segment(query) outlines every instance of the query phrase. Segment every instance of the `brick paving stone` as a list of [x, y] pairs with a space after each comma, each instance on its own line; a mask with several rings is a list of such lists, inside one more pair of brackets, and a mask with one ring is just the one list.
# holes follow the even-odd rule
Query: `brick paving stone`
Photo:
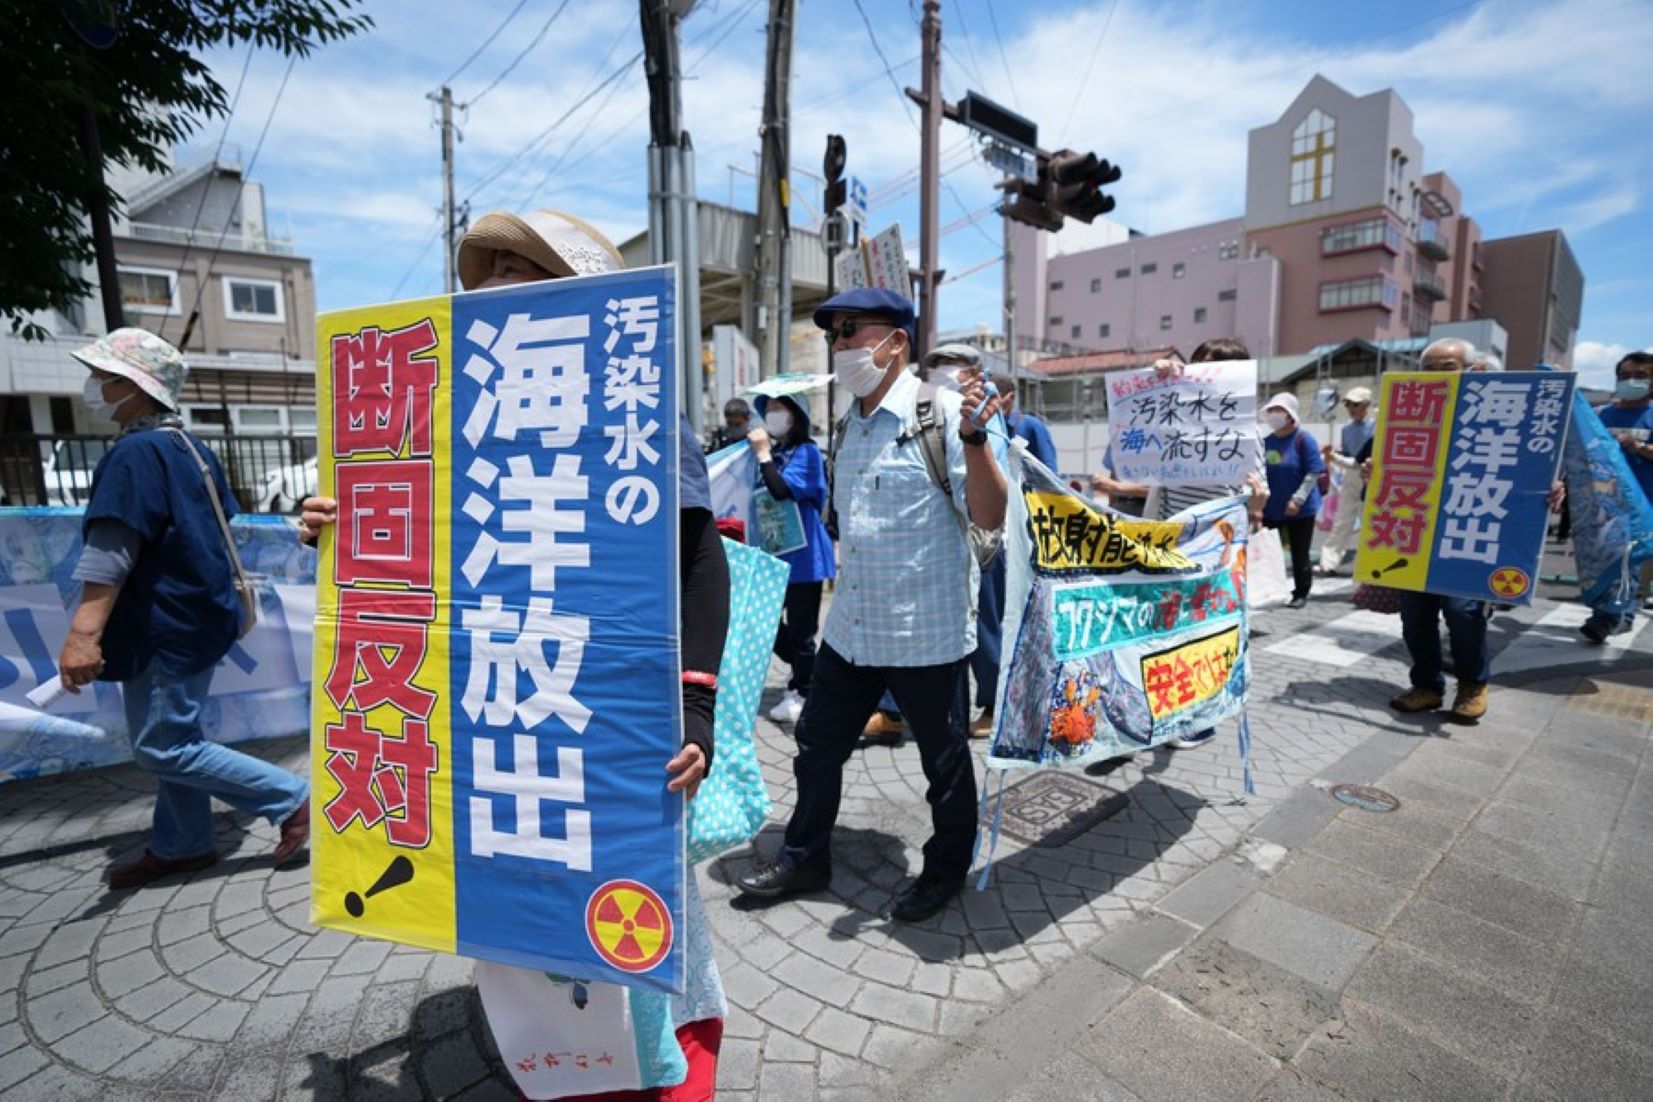
[[789, 988], [782, 988], [754, 1009], [756, 1014], [765, 1021], [794, 1035], [801, 1034], [810, 1021], [818, 1014], [821, 1008], [821, 1002]]
[[828, 1006], [808, 1028], [805, 1033], [806, 1038], [816, 1045], [848, 1056], [856, 1056], [871, 1030], [873, 1023], [863, 1018]]
[[884, 1023], [925, 1032], [933, 1032], [936, 1027], [936, 999], [929, 996], [876, 984], [868, 983], [859, 993], [849, 1007], [852, 1012]]
[[760, 1050], [757, 1042], [744, 1040], [725, 1040], [720, 1050], [717, 1077], [717, 1084], [720, 1097], [726, 1089], [730, 1091], [753, 1089], [757, 1084], [757, 1079]]
[[787, 1063], [773, 1063], [765, 1062], [761, 1070], [758, 1089], [760, 1097], [812, 1102], [815, 1097], [815, 1071], [812, 1066]]
[[254, 983], [268, 974], [269, 969], [265, 966], [234, 953], [225, 953], [208, 962], [183, 974], [182, 978], [189, 984], [227, 998], [239, 995]]
[[856, 976], [840, 968], [800, 953], [795, 953], [771, 971], [770, 976], [828, 1005], [845, 1006], [854, 996], [862, 981]]
[[175, 1031], [180, 1035], [206, 1041], [224, 1042], [233, 1038], [251, 1009], [250, 1004], [231, 1002], [220, 1002]]
[[55, 1043], [105, 1015], [106, 1011], [88, 982], [83, 981], [37, 998], [30, 998], [27, 1004], [27, 1019], [33, 1032], [50, 1045]]
[[188, 1024], [219, 1005], [222, 1000], [198, 991], [191, 991], [188, 995], [150, 1017], [145, 1023], [151, 1029], [160, 1034], [179, 1032]]
[[77, 1066], [95, 1074], [100, 1074], [139, 1051], [151, 1040], [152, 1034], [114, 1015], [108, 1015], [63, 1039], [60, 1050]]
[[106, 998], [117, 999], [165, 977], [167, 972], [152, 952], [144, 951], [134, 953], [98, 966], [95, 970], [94, 977], [98, 987]]

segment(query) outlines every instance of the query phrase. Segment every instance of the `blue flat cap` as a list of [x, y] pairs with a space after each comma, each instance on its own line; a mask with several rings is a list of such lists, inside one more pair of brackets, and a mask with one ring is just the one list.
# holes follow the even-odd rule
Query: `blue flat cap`
[[874, 288], [859, 288], [834, 295], [813, 312], [813, 322], [824, 331], [828, 326], [828, 319], [833, 313], [871, 314], [886, 318], [895, 326], [911, 332], [915, 318], [914, 308], [910, 300], [890, 290]]

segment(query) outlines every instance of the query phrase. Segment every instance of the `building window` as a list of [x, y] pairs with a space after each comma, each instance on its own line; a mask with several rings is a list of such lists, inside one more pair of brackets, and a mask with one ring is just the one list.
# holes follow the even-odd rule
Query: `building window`
[[1102, 280], [1099, 278], [1094, 278], [1090, 280], [1090, 289], [1091, 293], [1099, 293], [1101, 290]]
[[1064, 281], [1060, 280], [1053, 280], [1049, 282], [1048, 289], [1053, 292], [1064, 290]]
[[1071, 327], [1070, 334], [1071, 339], [1077, 340], [1081, 337], [1082, 327], [1076, 324]]
[[1151, 274], [1157, 271], [1157, 262], [1149, 262], [1141, 265], [1139, 269], [1140, 273], [1144, 275]]
[[1322, 255], [1329, 255], [1382, 246], [1393, 253], [1400, 253], [1403, 242], [1400, 227], [1389, 218], [1382, 216], [1358, 222], [1329, 227], [1322, 231]]
[[1060, 316], [1053, 316], [1048, 319], [1048, 327], [1052, 329], [1058, 329], [1063, 323], [1063, 318]]
[[1219, 246], [1218, 257], [1219, 260], [1230, 260], [1238, 258], [1240, 250], [1238, 242], [1223, 244]]
[[1116, 269], [1115, 274], [1115, 279], [1128, 279], [1131, 275], [1131, 269], [1128, 267]]
[[223, 281], [225, 314], [228, 319], [239, 321], [285, 322], [284, 305], [281, 283], [276, 281], [237, 277], [225, 277]]
[[316, 411], [315, 406], [304, 406], [302, 407], [289, 407], [287, 411], [288, 422], [292, 430], [296, 433], [306, 435], [315, 435], [317, 430]]
[[178, 314], [176, 273], [163, 270], [122, 266], [117, 269], [123, 306], [136, 313], [151, 314]]
[[1106, 339], [1110, 337], [1111, 333], [1111, 325], [1108, 323], [1101, 323], [1098, 328], [1098, 337], [1102, 339]]
[[1172, 278], [1179, 280], [1185, 278], [1186, 270], [1185, 264], [1181, 262], [1173, 263], [1172, 270]]
[[1297, 205], [1331, 198], [1334, 166], [1335, 119], [1315, 107], [1293, 132], [1290, 186], [1290, 204]]
[[183, 411], [186, 427], [201, 433], [222, 435], [226, 432], [228, 421], [227, 410], [216, 406], [186, 406]]
[[1219, 292], [1217, 298], [1218, 302], [1232, 302], [1236, 300], [1237, 294], [1236, 289], [1227, 289]]
[[1194, 324], [1201, 324], [1205, 323], [1207, 319], [1207, 309], [1204, 307], [1197, 307], [1194, 311]]
[[1160, 317], [1159, 322], [1159, 328], [1162, 330], [1170, 330], [1172, 327], [1172, 315], [1167, 314]]
[[1320, 311], [1329, 311], [1379, 305], [1392, 309], [1398, 301], [1398, 287], [1392, 279], [1379, 275], [1350, 280], [1324, 283], [1320, 286]]

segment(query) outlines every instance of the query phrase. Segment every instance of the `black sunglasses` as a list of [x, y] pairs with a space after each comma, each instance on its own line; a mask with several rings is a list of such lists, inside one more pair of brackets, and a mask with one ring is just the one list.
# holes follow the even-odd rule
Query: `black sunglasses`
[[853, 318], [842, 321], [836, 327], [828, 327], [825, 331], [830, 341], [851, 339], [862, 329], [868, 326], [880, 326], [892, 329], [897, 328], [892, 323], [886, 320], [875, 318], [866, 318], [860, 319]]

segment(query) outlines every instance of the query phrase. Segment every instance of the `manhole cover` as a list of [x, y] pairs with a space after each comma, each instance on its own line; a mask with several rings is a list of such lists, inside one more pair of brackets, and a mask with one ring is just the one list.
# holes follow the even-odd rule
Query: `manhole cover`
[[1040, 772], [1005, 789], [1000, 829], [1006, 834], [1023, 842], [1044, 847], [1056, 847], [1064, 844], [1127, 807], [1130, 800], [1122, 794], [1112, 793], [1073, 774], [1054, 770]]
[[1347, 805], [1364, 811], [1376, 813], [1386, 813], [1396, 811], [1400, 805], [1399, 799], [1390, 793], [1370, 786], [1351, 784], [1337, 784], [1330, 789], [1331, 795], [1339, 801]]

